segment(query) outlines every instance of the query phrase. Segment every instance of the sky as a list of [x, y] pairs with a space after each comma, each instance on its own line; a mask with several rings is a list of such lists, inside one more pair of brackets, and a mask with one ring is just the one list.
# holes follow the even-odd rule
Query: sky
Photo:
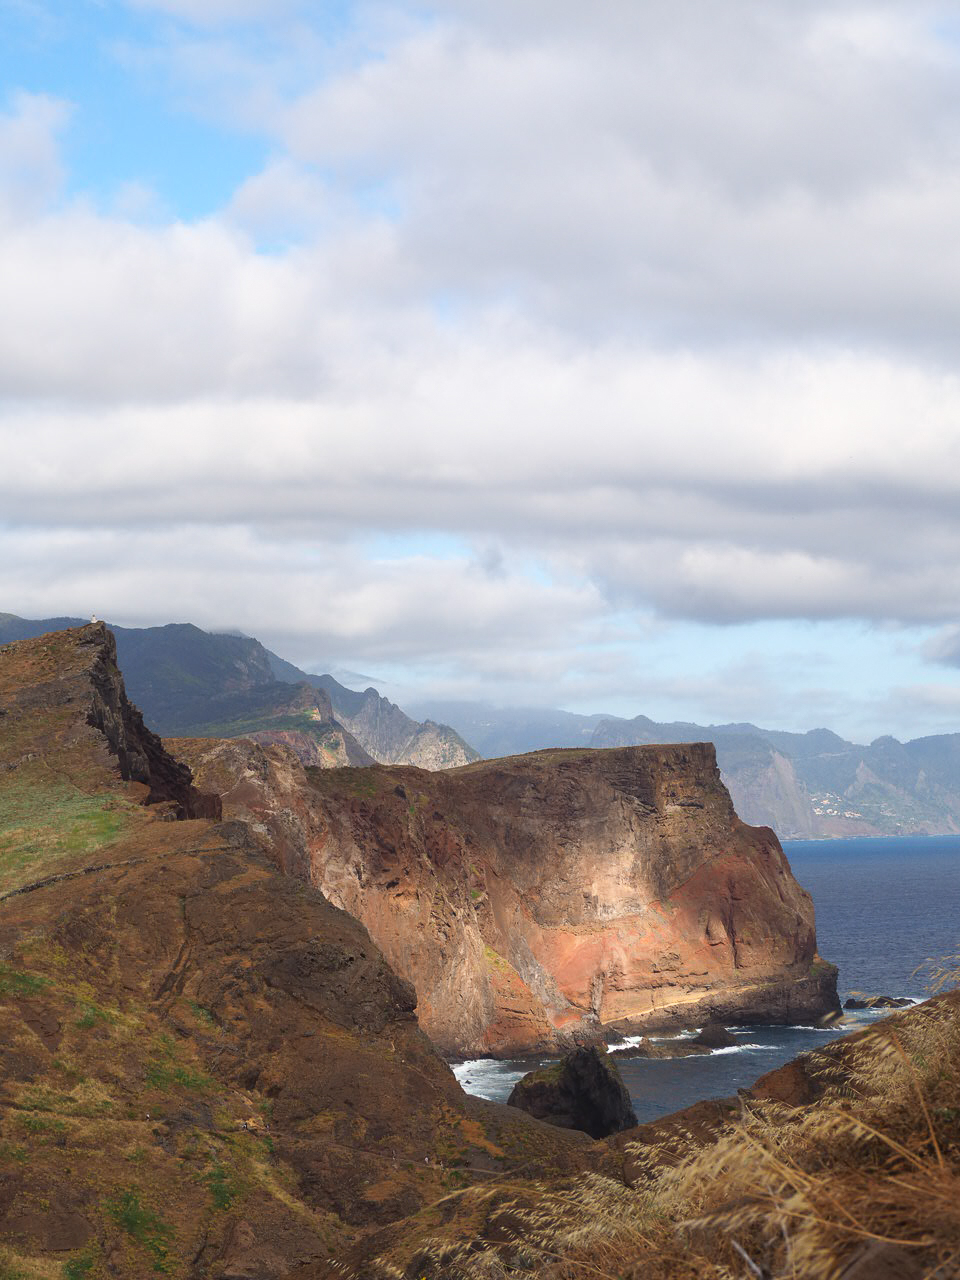
[[181, 621], [249, 633], [308, 670], [351, 670], [401, 701], [460, 698], [713, 723], [740, 719], [797, 731], [825, 725], [857, 741], [960, 730], [960, 1], [910, 0], [477, 0], [304, 3], [290, 0], [0, 0], [0, 610], [31, 617], [95, 614], [129, 626]]

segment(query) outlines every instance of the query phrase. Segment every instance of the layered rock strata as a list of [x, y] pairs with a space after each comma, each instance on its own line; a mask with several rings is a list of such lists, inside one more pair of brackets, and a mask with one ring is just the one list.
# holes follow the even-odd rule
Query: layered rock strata
[[[789, 1023], [837, 1012], [836, 971], [817, 956], [812, 901], [796, 882], [773, 831], [747, 827], [736, 816], [709, 744], [542, 752], [433, 774], [407, 767], [304, 771], [305, 791], [290, 783], [292, 761], [250, 746], [245, 766], [236, 747], [229, 767], [222, 744], [180, 744], [204, 785], [218, 785], [228, 812], [286, 830], [287, 860], [345, 910], [361, 919], [393, 965], [417, 990], [421, 1025], [448, 1054], [509, 1056], [564, 1048], [601, 1038], [606, 1032], [675, 1027], [708, 1021]], [[271, 781], [282, 774], [298, 801], [285, 804]]]
[[[195, 788], [189, 768], [166, 752], [159, 737], [148, 729], [138, 708], [128, 700], [119, 668], [114, 637], [103, 623], [95, 624], [9, 645], [0, 649], [0, 714], [4, 719], [3, 741], [12, 749], [19, 740], [27, 741], [37, 749], [23, 754], [32, 761], [42, 750], [77, 753], [85, 765], [95, 755], [111, 757], [122, 781], [142, 784], [147, 788], [146, 803], [164, 805], [172, 816], [183, 818], [220, 818], [221, 806], [217, 792], [202, 793]], [[29, 760], [13, 757], [0, 765], [10, 770]], [[92, 731], [84, 736], [83, 725]]]

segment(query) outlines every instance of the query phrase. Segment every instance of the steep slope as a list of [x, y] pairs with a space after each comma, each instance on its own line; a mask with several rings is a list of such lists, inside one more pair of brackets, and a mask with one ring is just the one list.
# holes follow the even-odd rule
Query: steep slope
[[376, 762], [407, 764], [431, 770], [458, 767], [479, 759], [479, 754], [448, 726], [429, 720], [421, 723], [412, 719], [371, 686], [361, 693], [345, 687], [329, 675], [305, 675], [291, 665], [271, 655], [272, 670], [279, 680], [304, 679], [327, 694], [337, 717]]
[[[382, 1232], [464, 1185], [522, 1163], [546, 1178], [585, 1168], [587, 1142], [549, 1133], [465, 1095], [417, 1026], [414, 990], [393, 973], [361, 924], [275, 866], [281, 857], [268, 830], [187, 815], [219, 807], [195, 791], [188, 771], [167, 754], [126, 701], [109, 636], [102, 627], [88, 627], [0, 648], [0, 1273], [13, 1276], [217, 1277], [232, 1280], [334, 1277], [382, 1246]], [[226, 746], [279, 753], [301, 768], [289, 750], [243, 742]]]
[[373, 760], [335, 718], [327, 695], [305, 682], [295, 685], [272, 681], [237, 692], [227, 692], [203, 698], [199, 707], [193, 702], [167, 721], [168, 733], [221, 738], [244, 736], [263, 742], [286, 742], [306, 764], [322, 767], [372, 764]]
[[[347, 689], [331, 676], [308, 674], [275, 655], [251, 637], [206, 632], [190, 624], [171, 624], [157, 628], [114, 628], [120, 661], [132, 696], [161, 735], [232, 736], [261, 732], [291, 745], [308, 764], [326, 767], [374, 762], [407, 763], [430, 769], [453, 767], [478, 759], [477, 754], [449, 726], [415, 721], [371, 687], [361, 693]], [[83, 619], [26, 620], [0, 613], [0, 643], [38, 635], [69, 626], [83, 625]], [[305, 706], [303, 692], [291, 693], [289, 687], [307, 685], [317, 692], [317, 701]], [[284, 726], [281, 740], [277, 721], [294, 718], [298, 723]]]
[[[546, 752], [434, 774], [407, 767], [306, 772], [306, 791], [280, 757], [199, 743], [177, 743], [204, 784], [219, 789], [228, 812], [283, 830], [288, 841], [286, 864], [364, 922], [392, 965], [417, 988], [421, 1022], [435, 1043], [451, 1053], [519, 1054], [597, 1037], [610, 1028], [678, 1025], [714, 1016], [759, 1021], [786, 1021], [819, 1016], [837, 1008], [834, 969], [818, 960], [811, 900], [795, 882], [773, 832], [748, 828], [737, 819], [708, 744], [620, 750]], [[291, 792], [305, 796], [294, 819], [287, 798]]]

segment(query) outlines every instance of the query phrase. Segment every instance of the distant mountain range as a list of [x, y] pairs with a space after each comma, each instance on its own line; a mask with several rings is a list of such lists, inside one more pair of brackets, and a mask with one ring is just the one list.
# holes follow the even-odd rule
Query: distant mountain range
[[[434, 770], [469, 763], [479, 757], [449, 726], [415, 721], [371, 687], [361, 693], [345, 688], [331, 676], [306, 673], [274, 654], [253, 638], [206, 632], [190, 624], [142, 628], [111, 627], [116, 637], [119, 662], [129, 696], [138, 705], [151, 725], [165, 737], [252, 737], [260, 741], [284, 741], [308, 764], [324, 766], [403, 763]], [[0, 613], [0, 644], [82, 624], [88, 620], [67, 617], [31, 620]]]
[[902, 743], [887, 735], [864, 747], [847, 741], [825, 728], [801, 734], [764, 729], [749, 723], [704, 726], [687, 722], [657, 723], [644, 716], [628, 719], [602, 715], [580, 715], [558, 710], [498, 708], [483, 703], [432, 702], [419, 704], [414, 713], [442, 718], [487, 757], [561, 746], [608, 747], [670, 742], [711, 741], [716, 744], [719, 767], [741, 817], [751, 824], [772, 826], [782, 838], [960, 832], [960, 734], [938, 735]]
[[[751, 824], [772, 826], [781, 838], [960, 832], [960, 733], [901, 741], [883, 736], [868, 746], [854, 744], [823, 728], [802, 734], [764, 729], [749, 723], [704, 726], [688, 722], [657, 723], [642, 715], [632, 719], [531, 708], [500, 708], [473, 702], [425, 702], [412, 709], [417, 720], [370, 687], [361, 692], [348, 689], [330, 675], [307, 674], [249, 637], [206, 632], [188, 623], [148, 628], [113, 627], [128, 693], [164, 737], [247, 737], [290, 744], [305, 763], [325, 766], [395, 763], [437, 769], [552, 747], [581, 746], [594, 748], [708, 740], [716, 744], [719, 767], [741, 817]], [[0, 613], [0, 644], [86, 622], [72, 617], [31, 620]]]

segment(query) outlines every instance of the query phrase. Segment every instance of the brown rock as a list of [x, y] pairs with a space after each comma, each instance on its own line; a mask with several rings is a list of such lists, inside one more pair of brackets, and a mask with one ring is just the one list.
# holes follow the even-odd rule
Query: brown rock
[[692, 1043], [713, 1049], [736, 1046], [738, 1039], [721, 1023], [708, 1023], [694, 1039]]
[[594, 1046], [575, 1050], [556, 1063], [527, 1074], [513, 1087], [507, 1106], [516, 1107], [539, 1119], [562, 1128], [577, 1129], [599, 1139], [636, 1125], [637, 1119], [616, 1065], [603, 1049]]
[[444, 1052], [511, 1056], [598, 1041], [607, 1029], [631, 1031], [676, 1027], [709, 1020], [783, 1022], [813, 1019], [838, 1006], [835, 970], [816, 956], [812, 903], [795, 881], [773, 832], [747, 827], [737, 819], [708, 744], [587, 751], [549, 751], [437, 773], [405, 767], [310, 771], [302, 785], [278, 754], [257, 756], [251, 746], [178, 742], [204, 785], [218, 789], [229, 813], [284, 832], [284, 863], [364, 922], [390, 962], [417, 990], [420, 1022]]
[[838, 1276], [838, 1280], [920, 1280], [926, 1273], [926, 1269], [910, 1252], [895, 1245], [876, 1241], [869, 1241], [856, 1250]]
[[691, 1039], [669, 1039], [655, 1042], [643, 1037], [638, 1045], [611, 1050], [611, 1057], [618, 1058], [669, 1059], [710, 1054], [710, 1048]]

